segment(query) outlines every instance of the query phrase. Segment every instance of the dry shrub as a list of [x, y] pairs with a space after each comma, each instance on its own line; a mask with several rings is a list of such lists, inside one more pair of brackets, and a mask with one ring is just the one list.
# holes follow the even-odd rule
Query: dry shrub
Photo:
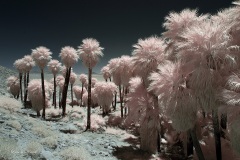
[[90, 155], [85, 149], [81, 147], [76, 147], [72, 146], [67, 148], [66, 148], [62, 150], [60, 154], [64, 160], [90, 160], [92, 159]]
[[11, 112], [15, 112], [21, 108], [23, 107], [22, 103], [19, 101], [15, 99], [4, 96], [0, 96], [0, 107], [10, 111]]
[[53, 149], [57, 148], [58, 141], [58, 137], [56, 136], [51, 136], [49, 137], [44, 138], [39, 142], [43, 145], [47, 145], [46, 146]]
[[18, 131], [20, 131], [22, 127], [22, 125], [16, 120], [9, 120], [11, 121], [7, 121], [7, 125], [12, 127], [16, 129]]
[[9, 160], [13, 158], [13, 156], [12, 158], [13, 154], [12, 152], [15, 150], [16, 146], [16, 142], [13, 140], [12, 139], [0, 138], [0, 159], [3, 160]]
[[35, 158], [39, 157], [40, 154], [43, 148], [43, 147], [40, 143], [33, 141], [29, 143], [28, 143], [25, 151], [27, 154], [33, 158]]

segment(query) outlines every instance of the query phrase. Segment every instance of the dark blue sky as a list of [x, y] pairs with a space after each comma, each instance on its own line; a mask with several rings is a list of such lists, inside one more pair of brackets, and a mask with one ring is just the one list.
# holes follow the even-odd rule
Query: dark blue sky
[[[171, 11], [180, 11], [186, 8], [199, 9], [199, 13], [214, 13], [223, 8], [231, 7], [232, 0], [1, 0], [0, 5], [0, 65], [12, 68], [14, 61], [22, 57], [27, 54], [31, 54], [31, 50], [39, 46], [45, 46], [53, 52], [53, 58], [58, 58], [61, 48], [68, 45], [76, 48], [81, 44], [82, 39], [90, 37], [95, 38], [99, 41], [101, 46], [104, 47], [104, 56], [94, 70], [95, 72], [99, 72], [100, 68], [105, 65], [111, 58], [118, 57], [124, 54], [129, 56], [132, 51], [132, 45], [136, 43], [139, 38], [145, 38], [154, 35], [160, 36], [163, 31], [162, 24], [166, 15]], [[79, 73], [85, 70], [80, 61], [74, 66], [74, 70]]]

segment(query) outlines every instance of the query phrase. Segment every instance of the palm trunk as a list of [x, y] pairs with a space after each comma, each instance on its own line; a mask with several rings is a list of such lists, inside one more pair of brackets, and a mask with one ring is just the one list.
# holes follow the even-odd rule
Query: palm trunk
[[188, 156], [193, 155], [193, 141], [191, 135], [191, 130], [188, 130], [187, 133], [187, 157], [190, 157]]
[[41, 74], [42, 88], [42, 98], [43, 96], [42, 100], [43, 106], [42, 118], [46, 119], [45, 118], [45, 110], [46, 106], [45, 99], [45, 91], [44, 78], [44, 72], [42, 68], [41, 70]]
[[62, 92], [60, 88], [59, 89], [59, 108], [63, 108], [61, 106], [61, 92]]
[[[125, 100], [124, 103], [125, 109], [124, 107], [125, 111], [124, 109], [125, 113], [125, 117], [127, 114], [127, 109], [125, 104], [126, 104]], [[124, 95], [126, 96], [128, 92], [128, 88], [126, 87], [125, 86], [125, 91]]]
[[54, 75], [54, 96], [53, 94], [54, 98], [54, 107], [56, 110], [56, 75]]
[[19, 77], [20, 85], [20, 91], [21, 101], [23, 101], [22, 87], [22, 73], [19, 73]]
[[64, 117], [66, 114], [66, 103], [68, 88], [68, 86], [70, 78], [71, 71], [71, 67], [66, 70], [66, 75], [62, 94], [62, 99], [61, 103], [62, 107], [62, 116]]
[[117, 97], [117, 93], [115, 93], [114, 104], [114, 110], [116, 110]]
[[111, 81], [111, 77], [109, 77], [110, 83]]
[[203, 153], [198, 140], [196, 134], [196, 132], [195, 127], [192, 129], [190, 129], [190, 133], [192, 138], [193, 144], [196, 151], [196, 155], [197, 154], [199, 160], [205, 160]]
[[221, 114], [221, 120], [220, 125], [221, 123], [221, 128], [225, 130], [227, 129], [227, 114], [225, 113], [226, 114]]
[[104, 80], [107, 82], [107, 79]]
[[88, 85], [88, 101], [87, 116], [87, 126], [86, 130], [90, 129], [91, 127], [91, 117], [90, 119], [91, 115], [91, 84], [92, 70], [93, 69], [89, 68], [88, 76], [88, 80], [89, 84]]
[[73, 109], [73, 84], [71, 84], [71, 100], [72, 102], [71, 105]]
[[82, 88], [81, 97], [80, 106], [82, 106], [82, 102], [83, 92], [84, 83], [82, 83]]
[[27, 96], [28, 92], [27, 86], [28, 87], [29, 76], [29, 72], [27, 73], [25, 73], [24, 78], [24, 91], [25, 89], [24, 98], [24, 105], [26, 109]]
[[221, 138], [219, 124], [218, 116], [218, 112], [217, 110], [213, 110], [212, 116], [213, 118], [213, 122], [214, 134], [215, 140], [216, 156], [217, 160], [221, 160], [222, 159], [221, 146]]
[[123, 110], [122, 99], [121, 86], [120, 84], [119, 86], [119, 93], [120, 101], [121, 113], [121, 117], [123, 117]]

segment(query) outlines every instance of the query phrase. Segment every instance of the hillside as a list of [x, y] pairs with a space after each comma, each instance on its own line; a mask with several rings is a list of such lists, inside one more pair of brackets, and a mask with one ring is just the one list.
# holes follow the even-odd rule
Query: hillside
[[16, 75], [16, 77], [18, 73], [12, 70], [2, 66], [0, 66], [0, 76], [1, 74], [0, 79], [0, 83], [1, 81], [0, 86], [0, 95], [4, 95], [5, 94], [7, 90], [6, 86], [6, 82], [5, 84], [7, 78], [12, 75]]

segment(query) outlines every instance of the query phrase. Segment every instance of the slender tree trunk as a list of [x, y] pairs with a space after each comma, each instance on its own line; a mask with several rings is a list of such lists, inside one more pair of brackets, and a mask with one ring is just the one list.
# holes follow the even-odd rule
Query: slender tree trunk
[[73, 84], [71, 84], [71, 100], [72, 102], [71, 105], [73, 109]]
[[59, 108], [62, 108], [61, 103], [61, 94], [62, 92], [60, 88], [59, 89]]
[[196, 151], [196, 153], [198, 157], [199, 160], [205, 160], [203, 153], [198, 140], [196, 135], [196, 131], [195, 126], [192, 130], [191, 128], [190, 131], [194, 147]]
[[42, 95], [43, 99], [42, 97], [43, 109], [42, 116], [45, 120], [45, 111], [46, 105], [45, 101], [46, 97], [45, 99], [46, 95], [45, 97], [45, 91], [44, 78], [44, 73], [43, 69], [41, 69], [41, 73], [42, 87]]
[[63, 89], [62, 96], [61, 104], [62, 108], [62, 116], [64, 117], [66, 114], [66, 103], [68, 88], [68, 86], [70, 78], [71, 71], [71, 67], [69, 68], [67, 68], [66, 71], [66, 75]]
[[82, 83], [82, 88], [81, 97], [80, 106], [82, 106], [82, 102], [83, 92], [84, 83]]
[[109, 77], [110, 83], [111, 81], [111, 77]]
[[[29, 76], [29, 72], [26, 72], [28, 73], [24, 73], [26, 74], [26, 78], [25, 79], [27, 80], [23, 80], [26, 81], [25, 87], [25, 91], [24, 100], [24, 105], [26, 109], [26, 105], [28, 93], [28, 89], [26, 88], [28, 88]], [[25, 83], [25, 82], [24, 82], [24, 83]]]
[[120, 101], [121, 113], [121, 117], [123, 117], [123, 110], [122, 99], [121, 86], [120, 84], [119, 86], [119, 93]]
[[23, 101], [22, 88], [22, 73], [19, 73], [19, 77], [20, 85], [20, 91], [21, 101]]
[[54, 107], [56, 110], [56, 75], [54, 75], [54, 96], [53, 94], [54, 98]]
[[221, 160], [222, 159], [221, 146], [221, 138], [219, 124], [218, 116], [218, 112], [217, 110], [213, 110], [212, 116], [213, 118], [213, 122], [214, 134], [215, 140], [216, 156], [217, 160]]
[[114, 103], [114, 107], [113, 107], [115, 111], [116, 109], [117, 97], [117, 93], [115, 93]]
[[[127, 109], [125, 104], [127, 103], [124, 101], [125, 109], [124, 107], [125, 111], [124, 109], [125, 113], [125, 117], [127, 114]], [[125, 98], [128, 92], [128, 88], [126, 87], [125, 87], [125, 94], [124, 92], [125, 96], [124, 94]]]
[[188, 130], [187, 133], [187, 157], [190, 157], [188, 156], [193, 155], [193, 141], [191, 135], [191, 130]]
[[220, 121], [221, 125], [221, 128], [225, 130], [227, 129], [227, 114], [221, 114], [221, 123]]
[[107, 79], [104, 80], [107, 82]]
[[37, 117], [38, 117], [42, 116], [40, 115], [40, 111], [37, 111]]
[[88, 75], [88, 83], [89, 81], [88, 88], [88, 101], [87, 116], [87, 126], [86, 130], [87, 130], [91, 128], [91, 117], [90, 119], [91, 115], [91, 84], [92, 70], [93, 69], [89, 68]]

